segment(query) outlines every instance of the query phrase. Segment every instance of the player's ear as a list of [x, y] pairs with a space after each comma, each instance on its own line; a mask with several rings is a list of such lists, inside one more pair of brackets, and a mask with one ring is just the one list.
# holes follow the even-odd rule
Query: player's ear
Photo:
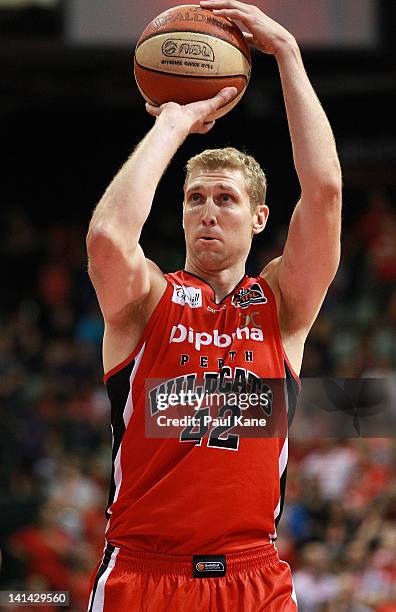
[[269, 213], [269, 208], [265, 204], [261, 204], [256, 206], [256, 210], [253, 215], [253, 219], [252, 232], [254, 235], [259, 233], [263, 231], [266, 225]]

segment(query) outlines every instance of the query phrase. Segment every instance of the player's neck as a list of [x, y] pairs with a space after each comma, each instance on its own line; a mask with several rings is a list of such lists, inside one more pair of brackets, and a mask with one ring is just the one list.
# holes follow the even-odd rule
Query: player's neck
[[213, 288], [215, 295], [215, 301], [218, 302], [231, 293], [241, 280], [245, 274], [245, 262], [239, 262], [233, 266], [220, 270], [210, 270], [203, 268], [192, 262], [187, 258], [184, 269], [188, 272], [204, 280]]

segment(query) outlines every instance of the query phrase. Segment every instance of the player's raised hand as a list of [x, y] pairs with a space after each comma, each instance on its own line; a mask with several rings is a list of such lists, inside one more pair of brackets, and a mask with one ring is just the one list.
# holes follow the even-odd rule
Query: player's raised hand
[[177, 121], [178, 125], [184, 126], [189, 133], [196, 133], [205, 134], [214, 126], [215, 122], [211, 117], [215, 111], [224, 106], [234, 98], [237, 94], [237, 89], [234, 87], [225, 87], [216, 96], [210, 99], [196, 102], [185, 105], [180, 105], [174, 102], [168, 102], [158, 107], [146, 103], [146, 110], [153, 116], [158, 117], [163, 114], [165, 114]]
[[249, 44], [268, 54], [276, 55], [282, 45], [293, 40], [293, 36], [285, 28], [262, 12], [258, 7], [235, 0], [201, 0], [200, 4], [202, 8], [212, 10], [215, 15], [219, 15], [241, 23], [249, 32], [244, 32], [244, 36]]

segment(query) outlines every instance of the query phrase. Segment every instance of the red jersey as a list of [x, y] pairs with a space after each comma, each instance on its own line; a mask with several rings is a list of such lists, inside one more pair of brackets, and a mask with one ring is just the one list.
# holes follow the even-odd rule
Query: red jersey
[[291, 383], [286, 391], [289, 417], [294, 410], [297, 382], [283, 350], [274, 296], [264, 279], [244, 276], [232, 292], [217, 304], [211, 285], [187, 271], [165, 274], [167, 286], [149, 321], [135, 350], [125, 361], [105, 374], [104, 379], [110, 400], [113, 438], [113, 467], [108, 510], [107, 541], [113, 546], [135, 550], [174, 554], [201, 554], [230, 553], [262, 545], [276, 539], [276, 526], [282, 510], [287, 466], [287, 437], [241, 437], [229, 431], [223, 436], [215, 436], [213, 432], [195, 433], [192, 427], [181, 428], [180, 437], [147, 437], [147, 420], [159, 416], [148, 410], [147, 380], [170, 381], [171, 385], [205, 379], [243, 377], [267, 379], [285, 379]]

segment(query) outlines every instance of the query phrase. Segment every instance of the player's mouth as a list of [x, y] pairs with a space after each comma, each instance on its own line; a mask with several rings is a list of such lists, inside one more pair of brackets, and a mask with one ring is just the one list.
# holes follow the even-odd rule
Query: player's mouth
[[208, 242], [216, 240], [220, 240], [216, 237], [214, 236], [200, 236], [199, 235], [198, 240], [202, 240]]

